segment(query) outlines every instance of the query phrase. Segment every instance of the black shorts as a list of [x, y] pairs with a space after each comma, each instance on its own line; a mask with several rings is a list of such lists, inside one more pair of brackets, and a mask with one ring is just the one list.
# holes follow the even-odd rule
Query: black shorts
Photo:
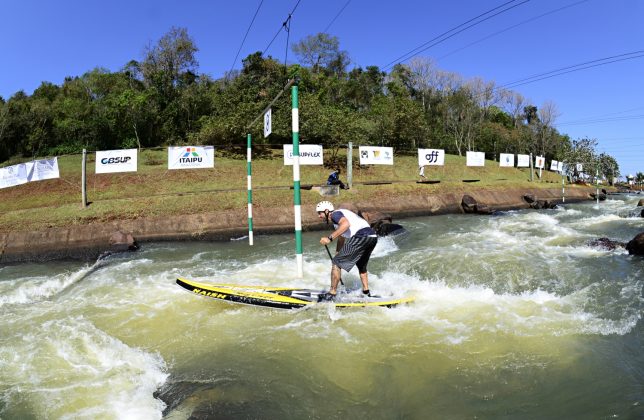
[[333, 263], [348, 272], [355, 266], [357, 266], [360, 273], [367, 273], [367, 265], [371, 254], [377, 243], [377, 237], [373, 236], [355, 236], [346, 240], [344, 245], [339, 252], [333, 259]]

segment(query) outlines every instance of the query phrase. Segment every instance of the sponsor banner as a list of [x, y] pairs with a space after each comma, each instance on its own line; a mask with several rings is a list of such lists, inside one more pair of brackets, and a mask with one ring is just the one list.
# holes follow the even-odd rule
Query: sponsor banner
[[444, 166], [445, 153], [443, 149], [418, 149], [418, 161], [419, 167], [430, 165], [429, 166], [437, 165], [436, 166]]
[[127, 149], [123, 150], [96, 151], [96, 166], [95, 173], [137, 172], [137, 149]]
[[579, 163], [576, 164], [576, 169], [579, 173], [583, 172], [583, 164]]
[[556, 171], [558, 170], [558, 166], [559, 162], [555, 160], [552, 160], [551, 162], [551, 166], [550, 170], [552, 171]]
[[359, 148], [360, 164], [365, 165], [376, 164], [393, 165], [393, 147], [360, 146]]
[[466, 154], [466, 165], [469, 166], [484, 166], [485, 164], [485, 153], [483, 152], [479, 152], [467, 151]]
[[[300, 165], [323, 165], [323, 146], [321, 145], [299, 144], [299, 159]], [[283, 144], [284, 154], [284, 165], [294, 165], [293, 152], [293, 144]]]
[[33, 164], [33, 168], [30, 172], [29, 177], [29, 181], [36, 181], [59, 178], [60, 177], [59, 172], [57, 157], [53, 157], [55, 158], [49, 159], [37, 160], [29, 163]]
[[529, 167], [530, 165], [530, 156], [528, 155], [518, 154], [517, 157], [517, 167]]
[[564, 164], [561, 160], [560, 162], [559, 160], [558, 165], [557, 171], [561, 173], [562, 172], [564, 171]]
[[510, 154], [502, 153], [500, 155], [499, 166], [502, 167], [514, 167], [514, 154]]
[[181, 147], [168, 147], [168, 169], [184, 169], [207, 168], [214, 168], [214, 146], [183, 146]]
[[542, 169], [546, 168], [545, 167], [545, 157], [541, 156], [537, 156], [535, 159], [535, 168]]
[[32, 165], [28, 166], [27, 164], [23, 163], [21, 164], [13, 165], [8, 167], [0, 168], [0, 188], [6, 188], [11, 187], [29, 182], [29, 170], [32, 169]]
[[264, 115], [264, 136], [265, 138], [269, 136], [272, 132], [272, 110], [269, 108], [267, 112]]

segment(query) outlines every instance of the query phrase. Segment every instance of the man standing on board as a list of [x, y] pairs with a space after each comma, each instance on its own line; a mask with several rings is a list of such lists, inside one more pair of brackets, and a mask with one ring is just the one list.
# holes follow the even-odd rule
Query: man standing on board
[[337, 287], [341, 278], [341, 268], [348, 272], [356, 265], [358, 268], [363, 294], [370, 296], [368, 281], [367, 265], [371, 254], [377, 243], [377, 234], [370, 226], [368, 222], [350, 210], [344, 209], [334, 210], [333, 204], [328, 201], [323, 201], [317, 204], [316, 209], [319, 218], [329, 223], [329, 218], [333, 223], [335, 229], [330, 235], [321, 238], [320, 243], [326, 245], [337, 239], [336, 255], [332, 258], [331, 285], [329, 292], [320, 297], [324, 300], [333, 300], [337, 292]]

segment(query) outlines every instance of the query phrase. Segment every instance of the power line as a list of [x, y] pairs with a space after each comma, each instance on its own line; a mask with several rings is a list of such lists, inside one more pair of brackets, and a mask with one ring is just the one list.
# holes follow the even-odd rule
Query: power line
[[244, 36], [240, 46], [234, 59], [229, 72], [230, 74], [232, 71], [243, 46], [251, 28], [260, 9], [262, 5], [264, 0], [260, 0], [260, 2], [250, 23]]
[[280, 33], [286, 26], [289, 22], [293, 14], [299, 5], [301, 1], [302, 0], [298, 0], [296, 4], [292, 10], [288, 15], [287, 19], [282, 23], [282, 25], [277, 32], [273, 38], [263, 52], [262, 55], [265, 56], [267, 51]]
[[349, 4], [351, 1], [352, 0], [347, 0], [347, 1], [337, 14], [335, 16], [326, 27], [323, 32], [324, 33], [328, 33], [329, 28], [330, 28], [335, 21]]
[[586, 2], [590, 0], [582, 0], [571, 4], [549, 11], [506, 28], [502, 30], [498, 31], [451, 52], [438, 58], [437, 61], [439, 61], [460, 51], [482, 42], [495, 36], [500, 34], [511, 30], [517, 27], [534, 21], [544, 17], [578, 5]]
[[[478, 21], [477, 20], [518, 0], [510, 0], [471, 19], [441, 34], [408, 52], [399, 57], [382, 67], [382, 71], [392, 67], [393, 65], [402, 61], [405, 61], [422, 52], [445, 41], [458, 34], [470, 28], [486, 21], [498, 15], [506, 12], [514, 8], [526, 3], [531, 0], [523, 0], [521, 3], [515, 4], [505, 9], [484, 18]], [[461, 29], [457, 31], [460, 27]]]

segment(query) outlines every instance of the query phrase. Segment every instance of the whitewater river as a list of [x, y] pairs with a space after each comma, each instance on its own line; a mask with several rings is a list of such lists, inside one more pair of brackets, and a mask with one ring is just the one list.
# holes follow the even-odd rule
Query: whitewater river
[[[244, 239], [222, 243], [146, 243], [139, 252], [113, 256], [97, 263], [65, 262], [0, 266], [0, 419], [222, 418], [277, 419], [438, 419], [499, 418], [632, 419], [644, 417], [644, 258], [629, 256], [624, 249], [607, 250], [587, 245], [599, 236], [627, 242], [644, 229], [644, 218], [629, 217], [640, 196], [613, 196], [601, 203], [571, 204], [556, 210], [507, 212], [489, 217], [454, 215], [398, 220], [410, 232], [403, 237], [381, 239], [370, 262], [371, 291], [399, 296], [416, 295], [416, 302], [404, 307], [336, 310], [327, 305], [294, 311], [244, 306], [221, 302], [188, 293], [174, 284], [177, 276], [208, 282], [327, 288], [330, 265], [318, 231], [304, 234], [305, 279], [297, 279], [293, 235], [258, 236], [252, 248]], [[348, 288], [360, 287], [356, 271], [343, 276]]]

